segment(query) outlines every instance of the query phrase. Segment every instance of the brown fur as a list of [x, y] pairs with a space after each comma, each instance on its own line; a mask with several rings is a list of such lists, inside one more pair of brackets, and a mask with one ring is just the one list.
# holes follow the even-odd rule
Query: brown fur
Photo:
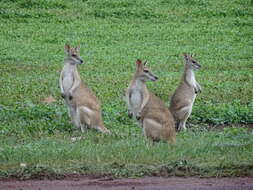
[[[149, 92], [149, 98], [148, 102], [145, 106], [141, 113], [141, 117], [140, 122], [143, 128], [144, 133], [148, 138], [153, 140], [154, 141], [160, 141], [158, 140], [168, 141], [168, 139], [171, 143], [175, 143], [176, 141], [175, 129], [175, 125], [173, 117], [171, 113], [167, 107], [161, 99], [156, 96], [151, 92]], [[157, 125], [153, 124], [157, 122]], [[151, 122], [153, 121], [154, 123]]]

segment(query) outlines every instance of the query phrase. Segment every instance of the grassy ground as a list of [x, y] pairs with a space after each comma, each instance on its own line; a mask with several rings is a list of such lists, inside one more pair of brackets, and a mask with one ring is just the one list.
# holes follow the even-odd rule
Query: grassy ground
[[[0, 90], [0, 177], [15, 175], [26, 177], [39, 173], [57, 173], [110, 174], [119, 176], [166, 175], [193, 175], [218, 176], [253, 175], [253, 133], [242, 127], [253, 123], [253, 84], [252, 86], [253, 74], [252, 10], [253, 4], [250, 0], [221, 1], [215, 0], [159, 0], [155, 1], [149, 0], [108, 0], [104, 1], [96, 0], [71, 1], [63, 0], [24, 0], [14, 1], [0, 0], [0, 69], [1, 73]], [[166, 102], [176, 87], [182, 74], [183, 64], [182, 52], [194, 53], [203, 68], [195, 75], [203, 88], [203, 93], [197, 98], [189, 124], [194, 127], [187, 132], [178, 134], [176, 146], [159, 143], [151, 147], [146, 145], [145, 140], [135, 122], [127, 118], [127, 109], [123, 97], [123, 92], [132, 76], [135, 68], [134, 62], [138, 58], [148, 60], [154, 73], [159, 76], [159, 81], [148, 84], [149, 88]], [[71, 143], [71, 137], [79, 135], [69, 123], [69, 119], [58, 88], [58, 77], [63, 64], [65, 43], [81, 46], [81, 54], [86, 64], [79, 67], [82, 78], [86, 81], [102, 102], [103, 115], [106, 125], [114, 134], [110, 136], [105, 136], [92, 130], [83, 135], [84, 139]], [[242, 126], [238, 128], [229, 128], [224, 131], [206, 131], [207, 125]], [[57, 101], [52, 104], [44, 104], [41, 100], [52, 95]], [[23, 162], [26, 166], [20, 167]]]

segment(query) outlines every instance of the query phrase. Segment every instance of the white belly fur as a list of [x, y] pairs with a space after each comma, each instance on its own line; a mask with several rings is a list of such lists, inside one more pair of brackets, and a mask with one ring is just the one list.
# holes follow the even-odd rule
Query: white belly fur
[[134, 110], [132, 111], [136, 113], [133, 114], [137, 114], [138, 110], [139, 112], [138, 108], [139, 110], [141, 105], [142, 99], [142, 97], [140, 91], [136, 90], [134, 90], [131, 95], [130, 102], [131, 105]]
[[74, 79], [72, 74], [69, 74], [65, 76], [62, 81], [63, 82], [63, 86], [64, 92], [68, 92], [71, 88], [74, 82]]

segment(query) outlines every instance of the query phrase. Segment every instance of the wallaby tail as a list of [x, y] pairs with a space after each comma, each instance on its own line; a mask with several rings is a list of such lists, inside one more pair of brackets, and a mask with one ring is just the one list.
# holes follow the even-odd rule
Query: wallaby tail
[[109, 130], [103, 126], [104, 127], [99, 127], [97, 128], [100, 132], [108, 134], [111, 134], [110, 130]]
[[172, 144], [176, 144], [176, 136], [174, 135], [172, 135], [169, 140]]

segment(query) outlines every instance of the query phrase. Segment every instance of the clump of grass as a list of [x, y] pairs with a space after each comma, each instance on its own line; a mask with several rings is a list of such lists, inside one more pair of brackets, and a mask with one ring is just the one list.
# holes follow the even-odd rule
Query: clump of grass
[[224, 104], [226, 103], [217, 104], [207, 103], [195, 105], [193, 114], [191, 116], [191, 121], [197, 123], [206, 123], [214, 125], [233, 124], [252, 124], [253, 122], [253, 102], [243, 105], [238, 101], [230, 103]]

